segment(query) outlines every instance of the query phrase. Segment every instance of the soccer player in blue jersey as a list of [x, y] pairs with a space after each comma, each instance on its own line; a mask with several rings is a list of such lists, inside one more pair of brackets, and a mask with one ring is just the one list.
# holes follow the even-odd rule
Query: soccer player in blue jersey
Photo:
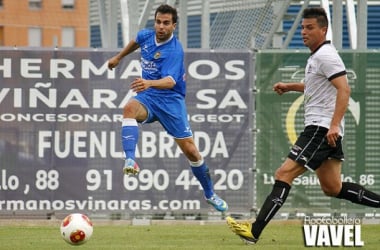
[[142, 77], [136, 79], [132, 82], [130, 88], [138, 94], [128, 102], [123, 110], [123, 118], [121, 135], [123, 148], [126, 155], [125, 164], [123, 170], [125, 174], [136, 174], [140, 171], [135, 159], [135, 150], [138, 140], [138, 123], [149, 123], [158, 121], [175, 140], [189, 161], [191, 169], [203, 188], [206, 201], [219, 211], [226, 211], [228, 207], [227, 203], [216, 194], [213, 189], [213, 184], [206, 164], [194, 142], [192, 132], [187, 117], [187, 112], [185, 104], [186, 84], [185, 80], [184, 53], [181, 43], [173, 34], [177, 23], [177, 10], [169, 5], [163, 4], [156, 9], [155, 14], [154, 30], [144, 29], [138, 32], [136, 39], [131, 41], [122, 51], [108, 61], [108, 68], [112, 69], [117, 66], [122, 58], [140, 48], [141, 56]]

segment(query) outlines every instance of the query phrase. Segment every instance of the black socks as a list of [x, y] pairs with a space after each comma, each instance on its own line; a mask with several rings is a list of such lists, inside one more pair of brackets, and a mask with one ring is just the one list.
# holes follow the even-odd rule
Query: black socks
[[[285, 182], [276, 180], [271, 193], [267, 197], [263, 205], [260, 210], [255, 222], [252, 225], [252, 233], [255, 238], [258, 239], [262, 231], [269, 222], [281, 207], [284, 202], [285, 202], [290, 190], [291, 186]], [[368, 190], [359, 184], [347, 182], [343, 182], [341, 191], [336, 197], [336, 198], [349, 200], [354, 203], [372, 207], [380, 207], [380, 197], [379, 195]]]
[[283, 181], [276, 180], [271, 193], [267, 197], [263, 205], [260, 210], [255, 222], [253, 223], [252, 228], [252, 233], [255, 238], [258, 239], [261, 233], [264, 228], [269, 222], [280, 208], [285, 201], [289, 193], [291, 186]]
[[350, 201], [354, 203], [372, 207], [380, 207], [380, 196], [366, 189], [362, 186], [358, 184], [354, 183], [347, 182], [343, 182], [342, 184], [342, 188], [340, 192], [336, 197], [336, 198], [349, 200]]

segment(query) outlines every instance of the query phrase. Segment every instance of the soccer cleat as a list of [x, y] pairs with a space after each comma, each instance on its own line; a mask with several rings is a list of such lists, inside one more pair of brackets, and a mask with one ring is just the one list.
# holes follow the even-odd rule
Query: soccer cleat
[[251, 231], [252, 231], [252, 223], [248, 222], [246, 222], [240, 223], [235, 221], [232, 217], [228, 216], [227, 218], [226, 216], [227, 223], [232, 232], [239, 236], [245, 244], [255, 244], [258, 240], [258, 239], [254, 237]]
[[208, 199], [205, 200], [210, 204], [217, 210], [221, 212], [228, 210], [228, 204], [222, 199], [218, 196], [218, 195], [214, 194]]
[[125, 160], [125, 164], [123, 168], [123, 170], [124, 174], [129, 175], [134, 174], [132, 175], [136, 175], [138, 174], [140, 170], [138, 165], [137, 164], [133, 159], [129, 158]]

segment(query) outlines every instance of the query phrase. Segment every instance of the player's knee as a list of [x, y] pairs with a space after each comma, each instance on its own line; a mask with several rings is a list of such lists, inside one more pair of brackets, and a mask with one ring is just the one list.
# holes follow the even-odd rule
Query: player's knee
[[283, 170], [282, 172], [281, 168], [278, 168], [275, 172], [274, 177], [275, 175], [275, 179], [277, 179], [277, 180], [282, 178], [283, 176]]
[[199, 153], [196, 149], [189, 147], [183, 149], [183, 152], [190, 161], [197, 161], [201, 159], [201, 157]]
[[126, 104], [123, 108], [123, 117], [125, 118], [129, 118], [133, 117], [131, 115], [131, 108], [127, 105]]
[[337, 188], [332, 186], [321, 186], [322, 191], [323, 191], [326, 196], [335, 197], [339, 194], [340, 190], [340, 189]]
[[180, 147], [182, 151], [187, 158], [188, 160], [193, 162], [201, 160], [202, 158], [197, 147], [192, 139], [184, 139], [180, 140], [177, 140], [177, 143]]
[[276, 170], [274, 176], [275, 174], [275, 179], [278, 180], [285, 180], [290, 178], [294, 178], [291, 176], [291, 172], [284, 169], [284, 168], [281, 167]]
[[134, 107], [131, 105], [126, 104], [123, 108], [123, 114], [128, 116], [129, 115], [133, 114], [135, 111], [134, 112]]
[[300, 175], [300, 172], [296, 169], [289, 169], [285, 167], [282, 166], [276, 170], [274, 175], [276, 180], [279, 180], [288, 183], [290, 186], [296, 177]]

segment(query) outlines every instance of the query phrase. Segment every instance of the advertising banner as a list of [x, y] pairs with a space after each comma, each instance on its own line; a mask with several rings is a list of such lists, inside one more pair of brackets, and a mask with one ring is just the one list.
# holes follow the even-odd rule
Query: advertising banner
[[[199, 184], [193, 176], [187, 160], [175, 143], [174, 139], [165, 132], [159, 123], [139, 125], [140, 133], [136, 156], [141, 172], [136, 176], [123, 176], [124, 153], [121, 148], [120, 133], [123, 107], [134, 94], [128, 87], [133, 79], [141, 75], [139, 52], [126, 57], [115, 70], [107, 70], [107, 60], [118, 51], [94, 50], [63, 50], [1, 49], [0, 58], [0, 213], [8, 213], [51, 211], [84, 211], [105, 213], [126, 212], [151, 213], [173, 211], [194, 213], [214, 211], [206, 202]], [[253, 201], [248, 194], [252, 191], [251, 177], [252, 157], [251, 118], [252, 114], [251, 87], [254, 72], [252, 54], [248, 51], [186, 51], [185, 62], [187, 73], [187, 103], [189, 118], [195, 140], [210, 169], [216, 193], [226, 199], [232, 210], [248, 211]]]

